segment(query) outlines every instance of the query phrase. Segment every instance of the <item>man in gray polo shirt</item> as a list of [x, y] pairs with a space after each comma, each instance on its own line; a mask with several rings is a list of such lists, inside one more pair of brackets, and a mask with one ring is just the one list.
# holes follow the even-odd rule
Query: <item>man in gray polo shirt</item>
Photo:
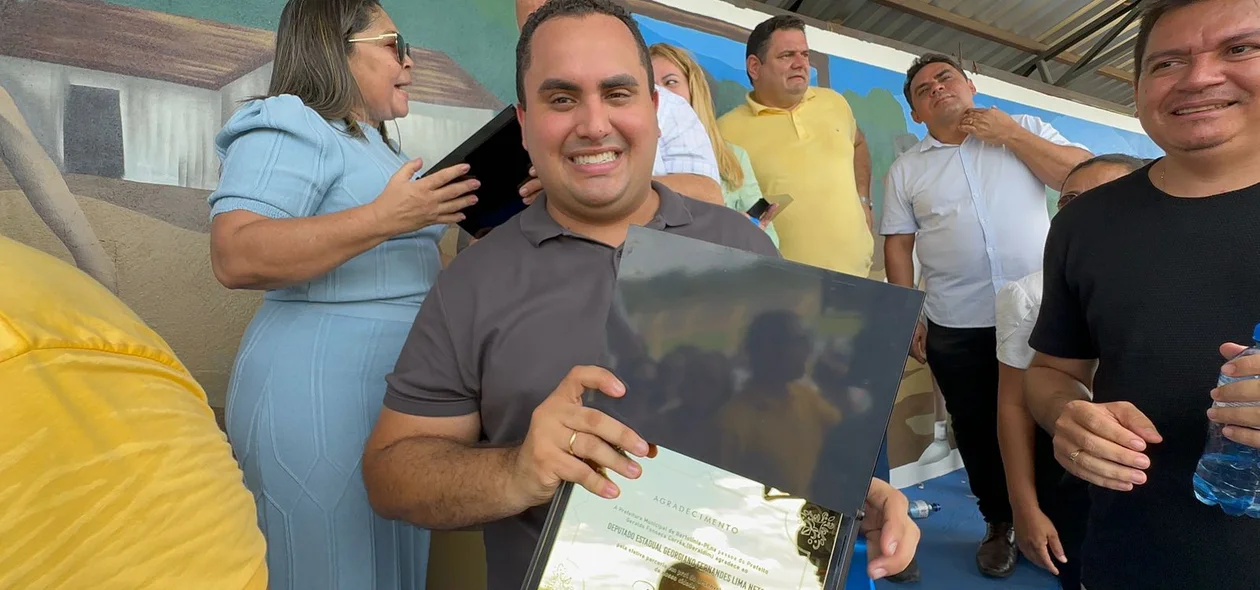
[[[573, 481], [601, 497], [616, 497], [617, 487], [588, 464], [595, 463], [630, 479], [638, 476], [649, 447], [639, 435], [606, 415], [580, 404], [584, 389], [616, 397], [626, 393], [625, 385], [609, 372], [596, 366], [605, 347], [605, 324], [613, 301], [618, 259], [631, 224], [771, 256], [779, 255], [767, 236], [738, 212], [681, 196], [651, 178], [658, 132], [648, 49], [629, 14], [607, 0], [553, 0], [533, 14], [523, 28], [517, 51], [518, 111], [527, 147], [545, 191], [530, 207], [463, 252], [441, 275], [424, 302], [393, 374], [389, 375], [385, 405], [364, 453], [364, 475], [370, 501], [381, 515], [437, 530], [484, 525], [490, 590], [519, 589], [546, 517], [547, 504], [562, 481]], [[903, 570], [917, 546], [918, 530], [908, 518], [906, 498], [884, 482], [872, 482], [865, 524], [881, 535], [868, 569], [875, 573]], [[634, 459], [619, 454], [613, 447], [625, 449]]]

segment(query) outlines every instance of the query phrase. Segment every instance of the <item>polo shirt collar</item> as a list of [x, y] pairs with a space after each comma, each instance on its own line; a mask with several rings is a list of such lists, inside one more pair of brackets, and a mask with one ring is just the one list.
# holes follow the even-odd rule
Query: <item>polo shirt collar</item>
[[[542, 194], [520, 214], [519, 222], [522, 232], [534, 247], [538, 247], [549, 239], [564, 235], [576, 235], [563, 227], [546, 211], [546, 195]], [[688, 225], [694, 220], [687, 199], [657, 181], [652, 181], [651, 186], [659, 195], [660, 205], [656, 214], [646, 227], [653, 229], [661, 229]]]
[[[746, 101], [754, 116], [759, 115], [764, 111], [775, 112], [788, 112], [788, 110], [775, 107], [766, 106], [759, 103], [753, 99], [753, 93], [749, 92], [746, 96]], [[816, 94], [815, 87], [809, 86], [800, 103], [798, 103], [798, 107], [806, 102], [815, 98]]]

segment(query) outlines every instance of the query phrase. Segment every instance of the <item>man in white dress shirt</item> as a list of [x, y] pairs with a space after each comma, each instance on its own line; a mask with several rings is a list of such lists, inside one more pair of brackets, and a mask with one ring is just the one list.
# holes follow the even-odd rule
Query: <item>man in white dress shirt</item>
[[[706, 130], [687, 100], [657, 85], [658, 102], [657, 118], [661, 133], [653, 173], [653, 179], [664, 184], [679, 194], [725, 206], [714, 148]], [[516, 0], [516, 11], [518, 30], [535, 10], [547, 0]], [[530, 200], [541, 190], [541, 184], [535, 178], [521, 189], [522, 196]]]
[[912, 356], [929, 365], [945, 399], [970, 487], [989, 529], [977, 550], [977, 567], [990, 578], [1012, 575], [1018, 554], [997, 435], [997, 398], [998, 364], [995, 352], [995, 295], [1006, 283], [1040, 270], [1049, 221], [1045, 187], [1059, 188], [1072, 167], [1092, 155], [1082, 146], [1071, 143], [1049, 125], [1033, 116], [1009, 116], [996, 108], [978, 109], [974, 106], [975, 87], [958, 64], [947, 56], [930, 54], [915, 60], [907, 74], [904, 90], [914, 120], [927, 125], [930, 134], [895, 161], [888, 172], [881, 227], [888, 281], [913, 289], [915, 243], [927, 286], [926, 319], [916, 332]]

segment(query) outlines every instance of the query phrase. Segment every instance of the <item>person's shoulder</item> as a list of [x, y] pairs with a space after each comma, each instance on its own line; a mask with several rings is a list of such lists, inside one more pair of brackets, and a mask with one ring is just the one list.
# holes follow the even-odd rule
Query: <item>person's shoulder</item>
[[915, 165], [915, 161], [919, 159], [922, 155], [920, 147], [924, 140], [921, 139], [904, 152], [896, 156], [889, 167], [889, 174], [901, 174], [905, 172], [907, 168], [913, 168]]
[[296, 96], [286, 94], [264, 98], [254, 99], [242, 104], [232, 115], [217, 135], [216, 143], [221, 149], [225, 148], [236, 140], [253, 132], [272, 130], [318, 142], [334, 138], [338, 131], [330, 122]]
[[1039, 270], [1014, 281], [1008, 282], [999, 289], [997, 297], [1001, 300], [1006, 300], [1012, 302], [1019, 302], [1033, 300], [1035, 294], [1041, 291], [1041, 287], [1043, 280], [1043, 271]]
[[468, 296], [486, 284], [502, 282], [503, 278], [499, 270], [517, 267], [525, 254], [533, 251], [534, 247], [525, 236], [521, 227], [521, 212], [491, 230], [488, 234], [472, 243], [456, 254], [447, 267], [438, 275], [436, 284], [442, 285], [444, 298]]
[[831, 105], [841, 106], [847, 109], [852, 107], [843, 94], [831, 88], [817, 86], [811, 88], [815, 94], [815, 99], [820, 99]]
[[1011, 117], [1016, 123], [1026, 130], [1030, 131], [1039, 135], [1043, 135], [1058, 133], [1058, 131], [1053, 124], [1038, 116], [1027, 114], [1012, 114]]
[[765, 255], [780, 256], [768, 234], [742, 213], [727, 207], [686, 197], [682, 197], [686, 200], [687, 207], [692, 217], [692, 224], [695, 228], [693, 237], [719, 245]]
[[[187, 372], [168, 344], [129, 307], [99, 282], [69, 263], [28, 245], [0, 236], [0, 283], [7, 286], [0, 290], [0, 363], [26, 352], [37, 349], [71, 349], [143, 357], [177, 371]], [[13, 344], [13, 348], [5, 347], [5, 342]]]
[[733, 132], [738, 130], [736, 126], [753, 118], [753, 113], [751, 108], [746, 101], [739, 104], [718, 118], [718, 124], [724, 133]]
[[1022, 126], [1027, 127], [1039, 124], [1044, 124], [1044, 121], [1038, 116], [1020, 113], [1010, 115], [1011, 118]]

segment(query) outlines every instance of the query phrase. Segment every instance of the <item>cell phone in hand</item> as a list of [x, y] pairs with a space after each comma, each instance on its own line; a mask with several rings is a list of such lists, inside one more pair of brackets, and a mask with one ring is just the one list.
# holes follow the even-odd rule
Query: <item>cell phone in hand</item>
[[764, 198], [761, 198], [752, 206], [746, 212], [751, 218], [759, 220], [770, 211], [771, 203]]
[[769, 223], [782, 212], [793, 200], [790, 195], [782, 194], [780, 195], [773, 195], [759, 199], [751, 208], [746, 211], [749, 216], [763, 223]]

